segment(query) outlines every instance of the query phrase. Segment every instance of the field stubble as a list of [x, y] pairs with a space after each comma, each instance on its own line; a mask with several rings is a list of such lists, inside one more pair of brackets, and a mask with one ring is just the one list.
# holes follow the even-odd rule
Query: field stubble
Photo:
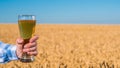
[[[31, 63], [22, 63], [19, 61], [12, 61], [6, 64], [0, 64], [0, 68], [120, 68], [120, 25], [54, 25], [40, 24], [36, 26], [36, 35], [39, 35], [38, 46], [38, 50], [39, 54], [34, 58], [36, 59], [35, 62]], [[15, 24], [0, 24], [0, 40], [6, 43], [15, 44], [16, 39], [19, 37], [19, 33], [18, 26]]]

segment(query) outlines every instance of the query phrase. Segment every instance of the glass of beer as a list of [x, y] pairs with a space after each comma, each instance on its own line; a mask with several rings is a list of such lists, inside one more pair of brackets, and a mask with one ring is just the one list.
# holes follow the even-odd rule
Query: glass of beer
[[[28, 43], [29, 43], [30, 38], [34, 35], [35, 31], [35, 27], [36, 23], [35, 16], [33, 15], [19, 15], [18, 18], [18, 22], [19, 30], [21, 38], [23, 38], [24, 42], [23, 47], [24, 49], [24, 45]], [[30, 62], [34, 61], [34, 56], [30, 55], [26, 54], [28, 53], [23, 53], [22, 56], [22, 58], [20, 58], [21, 63], [22, 62]]]

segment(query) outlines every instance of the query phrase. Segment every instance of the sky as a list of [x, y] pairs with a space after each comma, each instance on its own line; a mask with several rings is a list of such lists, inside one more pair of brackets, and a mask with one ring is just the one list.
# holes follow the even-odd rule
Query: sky
[[28, 14], [37, 16], [36, 17], [37, 23], [50, 24], [120, 24], [120, 0], [0, 0], [0, 23], [17, 23], [18, 18], [18, 14], [19, 15], [25, 14], [30, 15]]

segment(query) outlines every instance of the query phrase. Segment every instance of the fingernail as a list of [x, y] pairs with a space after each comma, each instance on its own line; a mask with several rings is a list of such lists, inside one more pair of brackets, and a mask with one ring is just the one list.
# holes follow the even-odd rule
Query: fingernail
[[28, 47], [26, 46], [25, 44], [24, 48]]
[[24, 52], [25, 52], [24, 48], [23, 51]]
[[29, 52], [26, 53], [29, 54]]
[[22, 40], [18, 40], [19, 43], [22, 43], [24, 41]]
[[27, 52], [27, 50], [23, 49], [23, 52]]

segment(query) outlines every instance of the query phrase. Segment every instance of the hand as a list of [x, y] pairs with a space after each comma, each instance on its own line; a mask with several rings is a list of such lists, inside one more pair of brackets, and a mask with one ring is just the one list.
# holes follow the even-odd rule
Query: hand
[[24, 40], [20, 38], [19, 37], [16, 41], [17, 48], [16, 53], [19, 59], [20, 58], [21, 58], [23, 53], [26, 52], [27, 54], [36, 56], [38, 52], [37, 51], [37, 44], [38, 36], [35, 36], [29, 40], [29, 43], [25, 44], [23, 48]]

